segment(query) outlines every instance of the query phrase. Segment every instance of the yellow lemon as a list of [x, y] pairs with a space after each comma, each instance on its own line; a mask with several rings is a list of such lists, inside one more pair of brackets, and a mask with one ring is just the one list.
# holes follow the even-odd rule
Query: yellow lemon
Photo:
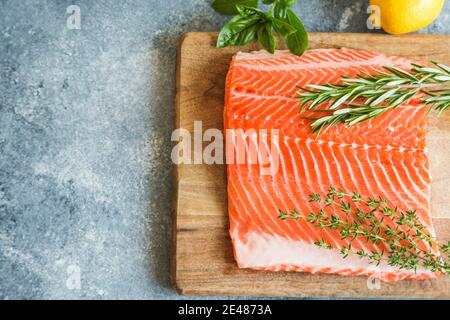
[[[381, 20], [381, 27], [387, 32], [393, 34], [399, 34], [411, 32], [418, 30], [432, 23], [439, 15], [446, 0], [370, 0], [371, 5], [378, 6]], [[376, 10], [374, 12], [376, 15]]]

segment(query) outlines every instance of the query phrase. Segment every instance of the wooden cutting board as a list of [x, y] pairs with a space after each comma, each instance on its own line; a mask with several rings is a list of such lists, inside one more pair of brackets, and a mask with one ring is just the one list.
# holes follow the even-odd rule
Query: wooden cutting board
[[[234, 261], [231, 242], [228, 233], [226, 166], [222, 165], [193, 164], [176, 166], [173, 219], [172, 283], [179, 293], [190, 295], [232, 295], [318, 297], [450, 297], [450, 287], [448, 278], [430, 281], [402, 281], [394, 284], [370, 282], [367, 277], [349, 277], [288, 272], [278, 273], [239, 269]], [[177, 67], [176, 127], [188, 129], [192, 134], [195, 120], [203, 120], [203, 130], [210, 128], [223, 129], [223, 118], [224, 82], [231, 58], [238, 50], [245, 51], [257, 50], [258, 46], [254, 43], [242, 48], [215, 49], [216, 33], [186, 33], [181, 40], [178, 48]], [[311, 33], [310, 38], [310, 48], [346, 48], [375, 50], [391, 55], [407, 56], [450, 64], [450, 35], [416, 35], [396, 36], [373, 34], [329, 33]], [[429, 115], [429, 128], [428, 143], [432, 166], [432, 210], [438, 237], [442, 240], [450, 240], [450, 205], [449, 201], [450, 179], [450, 111], [438, 118], [434, 113]]]

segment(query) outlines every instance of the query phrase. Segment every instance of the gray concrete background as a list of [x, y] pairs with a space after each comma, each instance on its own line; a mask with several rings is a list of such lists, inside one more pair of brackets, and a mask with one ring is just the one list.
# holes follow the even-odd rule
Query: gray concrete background
[[[216, 14], [205, 0], [136, 0], [124, 1], [112, 0], [32, 1], [0, 0], [0, 299], [99, 298], [180, 298], [169, 286], [171, 185], [170, 138], [173, 121], [175, 54], [177, 40], [184, 31], [217, 31], [227, 18]], [[295, 9], [310, 31], [366, 31], [366, 0], [300, 0]], [[449, 34], [450, 29], [449, 2], [437, 22], [420, 32]], [[81, 9], [81, 30], [66, 29], [66, 7], [76, 3]], [[79, 270], [81, 281], [79, 289], [75, 280]]]

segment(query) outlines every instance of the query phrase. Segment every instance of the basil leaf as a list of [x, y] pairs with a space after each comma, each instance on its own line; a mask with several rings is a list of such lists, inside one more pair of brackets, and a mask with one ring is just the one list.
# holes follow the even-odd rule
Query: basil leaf
[[256, 23], [255, 23], [237, 34], [230, 44], [231, 45], [244, 45], [256, 39], [257, 39], [258, 24]]
[[272, 32], [272, 26], [270, 22], [266, 22], [259, 27], [257, 34], [258, 40], [261, 46], [262, 47], [269, 52], [273, 54], [275, 51], [275, 39]]
[[222, 14], [229, 15], [235, 15], [239, 13], [236, 7], [236, 5], [240, 4], [243, 5], [250, 7], [258, 7], [258, 0], [214, 0], [212, 4], [211, 5], [214, 10]]
[[300, 56], [305, 52], [308, 46], [308, 34], [303, 24], [299, 18], [295, 14], [291, 9], [287, 9], [287, 20], [291, 26], [295, 27], [297, 31], [294, 33], [289, 35], [284, 39], [291, 53]]
[[247, 43], [252, 40], [252, 33], [254, 40], [254, 35], [257, 31], [256, 29], [254, 30], [251, 28], [256, 28], [257, 24], [261, 21], [261, 17], [255, 15], [248, 17], [237, 16], [231, 19], [222, 29], [219, 34], [217, 41], [217, 47], [222, 48], [231, 45], [239, 45]]
[[261, 18], [265, 18], [267, 17], [266, 13], [265, 13], [257, 8], [250, 7], [238, 4], [237, 6], [236, 4], [236, 8], [238, 12], [241, 16], [248, 17], [253, 15], [257, 15], [261, 17]]
[[289, 23], [279, 19], [273, 18], [272, 20], [273, 26], [275, 30], [280, 36], [285, 37], [297, 32], [297, 30], [293, 25], [292, 27]]
[[291, 6], [296, 3], [296, 0], [262, 0], [263, 4], [267, 5], [271, 5], [271, 10], [264, 12], [258, 8], [258, 0], [214, 0], [211, 6], [217, 11], [221, 13], [235, 15], [222, 29], [219, 34], [217, 41], [217, 47], [221, 48], [232, 45], [244, 45], [257, 38], [261, 46], [269, 52], [274, 54], [276, 42], [273, 34], [273, 30], [283, 38], [292, 54], [302, 55], [307, 48], [308, 44], [308, 35], [304, 26], [300, 20], [291, 9]]
[[279, 19], [286, 19], [287, 15], [287, 9], [289, 9], [292, 5], [296, 3], [296, 0], [279, 0], [274, 6], [273, 8], [274, 16], [275, 17]]
[[297, 2], [297, 0], [262, 0], [263, 4], [274, 4], [272, 3], [276, 2], [285, 6], [291, 6]]
[[278, 2], [274, 5], [273, 9], [274, 17], [278, 19], [286, 19], [286, 15], [287, 9], [288, 7], [285, 6]]
[[285, 6], [290, 7], [296, 3], [298, 1], [296, 0], [279, 0], [280, 3]]

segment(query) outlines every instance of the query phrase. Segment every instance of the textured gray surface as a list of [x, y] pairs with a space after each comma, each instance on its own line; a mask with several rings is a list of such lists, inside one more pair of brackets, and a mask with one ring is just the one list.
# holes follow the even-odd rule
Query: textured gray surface
[[[177, 40], [184, 31], [217, 31], [226, 19], [212, 12], [206, 0], [146, 0], [124, 1], [100, 0], [56, 1], [28, 1], [0, 0], [0, 298], [139, 298], [180, 298], [170, 287], [169, 278], [171, 186], [170, 137], [173, 121], [175, 54]], [[310, 31], [366, 31], [366, 0], [301, 0], [296, 9]], [[81, 8], [81, 30], [66, 29], [66, 7], [75, 3]], [[421, 32], [436, 33], [450, 33], [449, 2], [438, 21]], [[78, 270], [80, 277], [80, 288], [76, 282]]]

